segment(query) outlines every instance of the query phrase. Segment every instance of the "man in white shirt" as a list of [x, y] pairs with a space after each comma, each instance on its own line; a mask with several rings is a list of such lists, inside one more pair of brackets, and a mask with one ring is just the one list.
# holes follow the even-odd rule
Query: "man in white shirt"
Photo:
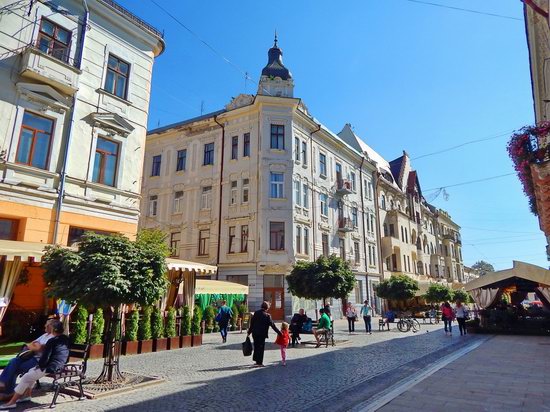
[[0, 375], [0, 391], [6, 394], [0, 397], [5, 400], [10, 398], [14, 392], [17, 376], [25, 373], [37, 365], [41, 355], [41, 353], [48, 340], [53, 337], [51, 327], [51, 320], [47, 320], [45, 327], [45, 333], [35, 340], [25, 345], [25, 350], [30, 350], [34, 352], [34, 356], [30, 359], [24, 360], [18, 357], [12, 359]]

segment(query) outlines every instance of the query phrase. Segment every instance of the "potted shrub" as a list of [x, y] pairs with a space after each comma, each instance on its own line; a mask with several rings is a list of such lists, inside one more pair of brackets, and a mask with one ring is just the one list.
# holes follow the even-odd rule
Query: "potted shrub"
[[181, 347], [192, 347], [191, 324], [191, 315], [189, 306], [185, 305], [183, 308], [181, 330]]
[[88, 336], [88, 327], [87, 329], [88, 321], [88, 311], [83, 305], [79, 305], [76, 314], [75, 321], [75, 325], [72, 331], [72, 341], [76, 344], [86, 344]]
[[193, 318], [191, 324], [192, 346], [199, 346], [202, 344], [201, 325], [202, 318], [203, 314], [201, 308], [196, 304], [193, 311]]
[[103, 315], [103, 310], [100, 308], [98, 308], [93, 316], [90, 340], [91, 347], [90, 348], [90, 359], [103, 358], [103, 351], [104, 347], [103, 342], [103, 335], [105, 323]]
[[233, 313], [233, 315], [230, 321], [230, 329], [231, 331], [235, 331], [237, 328], [237, 320], [239, 316], [239, 311], [238, 307], [234, 302], [231, 307], [231, 309]]
[[168, 340], [168, 345], [167, 349], [171, 350], [172, 349], [178, 349], [180, 344], [180, 340], [177, 335], [176, 328], [176, 312], [175, 308], [171, 307], [167, 310], [166, 324], [166, 328], [165, 335]]
[[125, 333], [125, 339], [123, 343], [123, 355], [132, 355], [138, 353], [138, 340], [139, 318], [139, 313], [137, 310], [133, 310], [130, 315], [129, 318]]
[[214, 321], [216, 314], [215, 308], [212, 306], [207, 306], [205, 310], [203, 315], [203, 319], [205, 322], [205, 333], [211, 333], [214, 327]]
[[167, 340], [164, 336], [164, 322], [163, 315], [161, 311], [157, 306], [153, 310], [151, 318], [151, 330], [153, 341], [153, 352], [163, 351], [166, 350], [167, 344]]
[[138, 353], [148, 353], [152, 351], [151, 328], [151, 307], [144, 307], [141, 318], [139, 322], [138, 333], [139, 344], [138, 345]]

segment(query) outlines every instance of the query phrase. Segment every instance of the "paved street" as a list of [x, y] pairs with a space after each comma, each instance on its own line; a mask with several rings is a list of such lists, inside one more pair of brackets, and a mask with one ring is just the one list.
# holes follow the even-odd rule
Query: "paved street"
[[[103, 410], [129, 411], [138, 408], [142, 411], [164, 410], [241, 411], [270, 411], [281, 410], [283, 404], [286, 410], [328, 409], [335, 410], [345, 410], [389, 386], [397, 380], [425, 366], [438, 357], [450, 353], [465, 344], [483, 338], [472, 336], [462, 338], [445, 336], [438, 325], [423, 325], [420, 334], [376, 331], [371, 335], [360, 332], [350, 336], [347, 332], [347, 325], [343, 320], [336, 323], [336, 340], [349, 340], [332, 348], [301, 347], [296, 349], [289, 348], [287, 367], [279, 366], [279, 349], [271, 344], [266, 352], [266, 369], [251, 368], [252, 359], [243, 357], [240, 347], [245, 335], [231, 333], [228, 344], [220, 345], [218, 335], [205, 335], [205, 344], [201, 347], [123, 358], [122, 365], [123, 370], [161, 376], [167, 379], [164, 383], [122, 395], [116, 395], [101, 399], [79, 402], [69, 396], [62, 398], [58, 410], [98, 411]], [[35, 399], [34, 407], [50, 402], [52, 396], [48, 393]], [[89, 377], [98, 373], [102, 363], [95, 361], [90, 364]]]

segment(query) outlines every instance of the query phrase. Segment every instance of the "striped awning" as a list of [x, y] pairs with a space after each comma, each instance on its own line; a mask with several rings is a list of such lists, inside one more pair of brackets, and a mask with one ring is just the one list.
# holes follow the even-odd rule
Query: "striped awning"
[[31, 259], [36, 262], [40, 262], [44, 253], [44, 248], [51, 245], [44, 243], [4, 240], [0, 240], [0, 256], [5, 256], [7, 261], [12, 261], [16, 258], [19, 258], [22, 262]]
[[202, 275], [215, 274], [217, 271], [217, 267], [209, 265], [200, 263], [171, 258], [167, 258], [166, 261], [169, 270], [194, 271], [199, 275], [202, 274]]

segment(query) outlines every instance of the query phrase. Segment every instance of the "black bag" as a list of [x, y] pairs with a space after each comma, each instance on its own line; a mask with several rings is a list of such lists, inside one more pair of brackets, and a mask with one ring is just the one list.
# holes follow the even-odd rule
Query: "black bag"
[[21, 352], [16, 356], [16, 357], [22, 361], [26, 361], [32, 359], [36, 354], [31, 350], [25, 350]]
[[253, 349], [253, 347], [249, 337], [247, 337], [245, 341], [242, 344], [242, 348], [243, 354], [244, 356], [248, 356], [252, 355]]

